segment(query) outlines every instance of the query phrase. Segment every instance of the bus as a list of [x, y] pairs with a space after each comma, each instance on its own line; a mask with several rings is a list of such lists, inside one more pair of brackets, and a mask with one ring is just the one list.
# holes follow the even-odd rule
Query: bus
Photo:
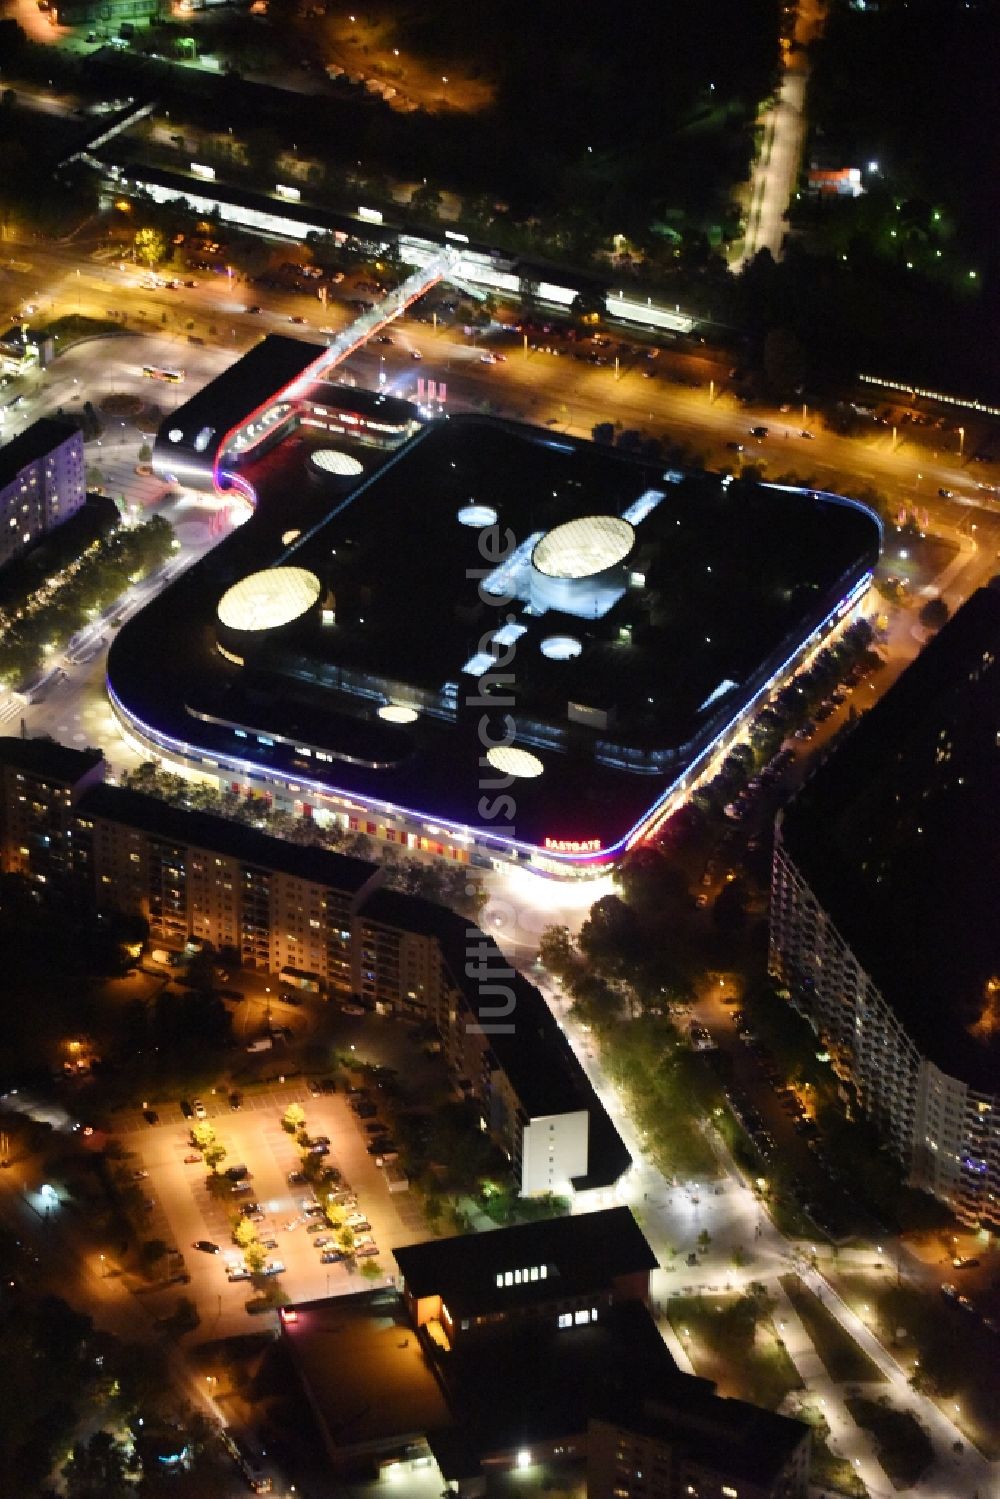
[[225, 1429], [220, 1433], [224, 1445], [245, 1478], [250, 1489], [256, 1493], [271, 1493], [273, 1489], [272, 1479], [264, 1472], [262, 1465], [262, 1456], [246, 1442], [229, 1429]]
[[186, 372], [182, 369], [174, 369], [149, 365], [144, 365], [143, 370], [143, 375], [148, 378], [174, 383], [178, 383], [184, 380]]

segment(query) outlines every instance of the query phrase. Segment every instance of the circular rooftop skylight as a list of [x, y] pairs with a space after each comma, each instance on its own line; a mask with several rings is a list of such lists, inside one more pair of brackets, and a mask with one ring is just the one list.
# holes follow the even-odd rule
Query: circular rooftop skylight
[[228, 589], [219, 602], [217, 616], [221, 624], [235, 630], [252, 632], [265, 631], [288, 624], [307, 612], [318, 600], [321, 590], [320, 580], [311, 572], [298, 567], [276, 567], [248, 575]]
[[479, 529], [497, 524], [498, 512], [490, 506], [473, 502], [466, 505], [458, 511], [457, 518], [461, 525]]
[[311, 454], [310, 463], [319, 471], [340, 477], [354, 477], [363, 473], [363, 465], [354, 457], [341, 451], [329, 448], [320, 448]]
[[508, 744], [488, 749], [486, 758], [492, 768], [504, 774], [520, 778], [535, 778], [543, 773], [544, 767], [541, 761], [533, 754], [523, 749]]
[[168, 439], [173, 443], [177, 443], [181, 441], [183, 437], [183, 432], [181, 428], [173, 427], [168, 432]]
[[541, 654], [550, 660], [563, 661], [578, 657], [582, 651], [581, 642], [575, 637], [568, 635], [555, 635], [544, 638], [540, 645]]
[[538, 573], [554, 578], [575, 579], [587, 578], [602, 573], [626, 558], [634, 546], [635, 534], [630, 523], [618, 517], [599, 515], [579, 518], [558, 526], [543, 536], [534, 549], [532, 564]]
[[397, 724], [409, 724], [415, 722], [419, 716], [417, 711], [413, 708], [399, 704], [390, 703], [384, 705], [377, 710], [380, 719]]

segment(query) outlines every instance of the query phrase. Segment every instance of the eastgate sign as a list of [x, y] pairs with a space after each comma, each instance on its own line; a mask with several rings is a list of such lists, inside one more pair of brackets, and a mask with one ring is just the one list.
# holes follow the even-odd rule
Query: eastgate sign
[[544, 841], [544, 846], [547, 851], [572, 854], [596, 852], [601, 850], [602, 844], [600, 839], [592, 839], [579, 841], [546, 837]]

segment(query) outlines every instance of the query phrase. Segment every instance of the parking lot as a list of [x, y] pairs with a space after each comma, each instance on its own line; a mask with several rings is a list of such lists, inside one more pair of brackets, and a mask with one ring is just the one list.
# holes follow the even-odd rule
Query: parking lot
[[[226, 1093], [204, 1096], [205, 1111], [227, 1153], [219, 1171], [246, 1165], [252, 1191], [234, 1191], [231, 1204], [210, 1192], [204, 1163], [184, 1159], [194, 1154], [189, 1135], [195, 1121], [184, 1118], [179, 1105], [158, 1105], [159, 1123], [149, 1126], [140, 1115], [130, 1118], [119, 1135], [129, 1155], [128, 1164], [149, 1173], [144, 1185], [154, 1203], [143, 1236], [160, 1238], [181, 1252], [191, 1280], [188, 1291], [209, 1331], [222, 1335], [247, 1328], [245, 1304], [255, 1293], [246, 1281], [229, 1281], [226, 1260], [241, 1258], [232, 1239], [233, 1220], [244, 1202], [260, 1203], [259, 1238], [269, 1244], [269, 1260], [282, 1263], [280, 1290], [292, 1301], [341, 1293], [369, 1283], [350, 1262], [323, 1264], [302, 1205], [313, 1197], [309, 1185], [290, 1186], [287, 1175], [301, 1166], [301, 1151], [294, 1138], [281, 1128], [281, 1117], [292, 1101], [303, 1105], [308, 1133], [330, 1138], [324, 1163], [337, 1168], [357, 1199], [358, 1209], [369, 1224], [379, 1254], [371, 1257], [388, 1276], [395, 1270], [390, 1250], [429, 1236], [420, 1211], [407, 1191], [390, 1193], [385, 1175], [368, 1151], [369, 1137], [342, 1092], [314, 1095], [301, 1079], [245, 1095], [238, 1110], [231, 1109]], [[218, 1245], [219, 1253], [202, 1252], [194, 1247], [199, 1240]]]

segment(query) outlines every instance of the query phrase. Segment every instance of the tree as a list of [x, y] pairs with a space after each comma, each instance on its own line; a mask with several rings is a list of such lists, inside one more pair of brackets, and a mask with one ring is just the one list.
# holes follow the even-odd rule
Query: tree
[[190, 1298], [181, 1296], [177, 1299], [174, 1314], [171, 1320], [174, 1330], [179, 1334], [190, 1331], [194, 1331], [200, 1323], [200, 1317], [196, 1305]]
[[136, 231], [134, 242], [135, 257], [137, 262], [152, 267], [159, 266], [167, 256], [169, 247], [166, 236], [158, 227], [148, 226]]
[[151, 461], [152, 455], [152, 446], [147, 442], [143, 442], [140, 446], [138, 453], [138, 461], [142, 464], [147, 464]]
[[72, 1456], [63, 1469], [67, 1499], [122, 1499], [133, 1490], [128, 1480], [125, 1452], [110, 1433], [102, 1429], [93, 1433], [87, 1441], [75, 1443]]
[[584, 957], [590, 961], [597, 970], [611, 976], [619, 976], [633, 970], [636, 964], [642, 961], [646, 951], [635, 912], [616, 894], [602, 897], [594, 903], [579, 935], [579, 948]]
[[948, 606], [944, 599], [939, 596], [929, 599], [922, 607], [919, 614], [920, 623], [929, 629], [938, 630], [947, 622], [949, 615]]
[[228, 1153], [226, 1147], [218, 1141], [214, 1141], [203, 1151], [205, 1163], [213, 1173], [217, 1173], [219, 1166]]
[[739, 934], [745, 927], [748, 907], [748, 893], [745, 883], [739, 878], [724, 885], [715, 902], [712, 913], [713, 923], [720, 934], [732, 938]]
[[558, 977], [564, 979], [580, 966], [580, 958], [568, 927], [564, 925], [549, 925], [542, 931], [539, 944], [539, 959], [543, 965]]
[[796, 335], [785, 328], [773, 328], [767, 334], [764, 341], [763, 358], [765, 380], [773, 392], [782, 395], [796, 394], [801, 388], [805, 377], [805, 352]]
[[282, 1127], [288, 1134], [295, 1134], [305, 1124], [305, 1112], [301, 1104], [293, 1101], [287, 1108], [282, 1118]]
[[339, 1248], [347, 1255], [353, 1254], [355, 1247], [355, 1236], [353, 1230], [349, 1227], [345, 1225], [337, 1235], [337, 1240]]
[[191, 1131], [192, 1138], [196, 1146], [205, 1153], [216, 1141], [215, 1127], [207, 1121], [196, 1121]]
[[413, 215], [431, 219], [437, 219], [443, 202], [440, 191], [425, 181], [416, 188], [409, 201], [408, 208]]
[[244, 1259], [248, 1270], [252, 1276], [258, 1276], [263, 1273], [267, 1260], [267, 1252], [262, 1244], [255, 1239], [244, 1247]]
[[233, 1231], [234, 1240], [241, 1249], [248, 1250], [252, 1244], [258, 1243], [256, 1227], [251, 1220], [242, 1216]]
[[373, 1258], [366, 1258], [361, 1267], [361, 1272], [362, 1276], [371, 1281], [381, 1278], [384, 1272], [381, 1266]]
[[154, 1238], [144, 1242], [140, 1249], [140, 1257], [145, 1271], [149, 1273], [157, 1263], [165, 1257], [168, 1252], [168, 1246], [162, 1239]]
[[711, 1243], [711, 1235], [707, 1229], [702, 1229], [697, 1238], [698, 1247], [706, 1253]]

